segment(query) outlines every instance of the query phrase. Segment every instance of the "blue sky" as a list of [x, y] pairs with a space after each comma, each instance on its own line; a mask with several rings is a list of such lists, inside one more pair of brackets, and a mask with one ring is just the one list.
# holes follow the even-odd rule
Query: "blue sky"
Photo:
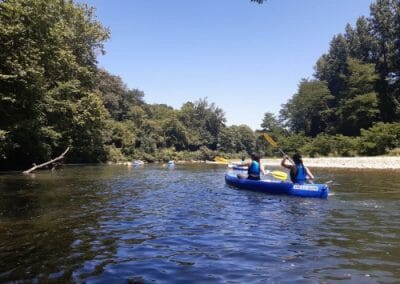
[[214, 103], [225, 111], [228, 125], [246, 124], [255, 130], [260, 127], [265, 112], [271, 112], [277, 115], [282, 105], [296, 93], [301, 78], [311, 78], [318, 58], [328, 51], [330, 41], [335, 34], [343, 33], [346, 23], [354, 24], [359, 16], [369, 16], [369, 6], [373, 0], [269, 0], [261, 6], [247, 0], [80, 0], [95, 7], [98, 20], [111, 31], [111, 38], [105, 45], [106, 55], [98, 57], [99, 65], [115, 75], [120, 76], [129, 89], [136, 88], [145, 92], [144, 100], [148, 103], [163, 103], [179, 109], [185, 102], [207, 97], [209, 103]]

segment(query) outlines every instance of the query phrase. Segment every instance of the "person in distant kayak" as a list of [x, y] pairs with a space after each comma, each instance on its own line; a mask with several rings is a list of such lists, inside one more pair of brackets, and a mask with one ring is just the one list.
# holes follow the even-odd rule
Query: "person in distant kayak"
[[302, 160], [302, 156], [298, 153], [297, 153], [293, 155], [292, 160], [286, 155], [285, 154], [281, 162], [281, 166], [290, 170], [290, 177], [292, 182], [295, 183], [304, 183], [309, 179], [314, 179], [314, 177], [310, 170], [306, 167], [304, 165]]
[[260, 180], [261, 178], [261, 172], [264, 176], [266, 174], [264, 170], [261, 165], [260, 161], [260, 157], [258, 154], [254, 153], [251, 156], [251, 162], [246, 163], [242, 163], [241, 166], [247, 166], [248, 168], [248, 173], [247, 178], [245, 175], [239, 174], [237, 175], [239, 179], [240, 178], [245, 178], [255, 180]]

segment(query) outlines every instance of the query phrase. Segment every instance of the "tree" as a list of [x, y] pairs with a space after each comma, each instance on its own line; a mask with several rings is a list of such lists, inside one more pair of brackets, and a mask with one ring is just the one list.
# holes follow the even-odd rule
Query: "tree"
[[371, 22], [374, 37], [377, 39], [379, 48], [376, 64], [377, 69], [380, 76], [376, 86], [379, 97], [379, 105], [383, 121], [388, 122], [394, 121], [400, 119], [399, 77], [400, 73], [400, 69], [398, 64], [399, 48], [399, 29], [400, 25], [399, 20], [400, 15], [399, 2], [394, 0], [379, 0], [370, 6], [371, 12], [370, 24]]
[[103, 43], [109, 36], [108, 30], [104, 28], [94, 19], [93, 10], [85, 5], [76, 5], [72, 1], [58, 0], [51, 1], [41, 0], [5, 0], [0, 2], [0, 131], [7, 133], [4, 148], [6, 152], [1, 161], [0, 168], [9, 167], [25, 167], [33, 162], [48, 160], [52, 154], [62, 152], [67, 146], [72, 145], [71, 154], [75, 157], [85, 149], [92, 153], [91, 161], [103, 156], [98, 153], [102, 147], [101, 135], [91, 138], [86, 135], [97, 135], [95, 128], [101, 129], [104, 110], [99, 94], [94, 91], [94, 76], [97, 70], [96, 57], [99, 52], [103, 52]]
[[100, 69], [97, 74], [97, 87], [103, 99], [105, 108], [107, 109], [111, 117], [115, 120], [120, 121], [122, 117], [121, 110], [121, 101], [123, 96], [127, 89], [121, 78], [119, 76], [115, 76], [103, 69]]
[[240, 133], [240, 143], [243, 147], [241, 149], [237, 149], [237, 152], [242, 151], [246, 151], [249, 155], [255, 151], [256, 147], [256, 139], [253, 131], [249, 126], [245, 125], [239, 125], [238, 128], [238, 133]]
[[108, 111], [113, 119], [118, 121], [122, 121], [128, 119], [134, 120], [137, 119], [136, 114], [137, 111], [135, 107], [144, 108], [144, 102], [143, 100], [144, 94], [141, 90], [133, 89], [129, 90], [123, 82], [119, 76], [115, 76], [107, 72], [106, 70], [100, 69], [97, 75], [96, 85], [103, 98], [105, 107]]
[[194, 103], [188, 102], [183, 105], [178, 115], [179, 119], [186, 128], [191, 130], [188, 134], [189, 142], [189, 147], [193, 150], [198, 150], [200, 146], [204, 146], [208, 147], [212, 150], [216, 150], [217, 148], [219, 134], [226, 120], [223, 110], [218, 107], [216, 107], [214, 103], [210, 104], [208, 103], [207, 99], [200, 99]]
[[331, 93], [335, 98], [339, 99], [343, 92], [344, 86], [344, 79], [343, 77], [346, 70], [346, 67], [348, 55], [348, 46], [345, 37], [341, 34], [334, 36], [330, 44], [330, 48], [328, 54], [323, 55], [317, 62], [315, 69], [316, 69], [315, 76], [318, 79], [322, 81], [326, 81], [329, 89]]
[[282, 131], [282, 127], [283, 128], [281, 124], [272, 112], [266, 112], [264, 115], [263, 122], [262, 120], [261, 126], [263, 131], [274, 132], [278, 132]]
[[69, 139], [69, 142], [74, 150], [71, 154], [73, 161], [78, 162], [94, 162], [105, 161], [107, 156], [104, 146], [105, 141], [104, 141], [102, 133], [105, 128], [106, 111], [103, 106], [103, 102], [99, 95], [95, 93], [89, 93], [71, 106], [71, 121], [67, 121], [71, 128], [61, 132], [63, 139]]
[[256, 147], [256, 139], [254, 133], [251, 128], [245, 125], [232, 125], [234, 126], [225, 127], [222, 129], [218, 139], [219, 145], [219, 150], [229, 153], [245, 153], [248, 155], [255, 151]]
[[372, 26], [366, 18], [362, 16], [356, 20], [356, 27], [352, 28], [350, 24], [347, 24], [346, 29], [345, 27], [346, 32], [344, 35], [345, 39], [346, 39], [350, 57], [361, 60], [364, 63], [372, 63], [376, 61], [377, 54], [378, 50], [378, 42], [374, 37], [372, 33]]
[[355, 136], [360, 134], [360, 129], [363, 128], [367, 129], [373, 125], [379, 118], [380, 110], [379, 112], [377, 93], [373, 90], [378, 77], [378, 76], [375, 72], [375, 64], [364, 64], [360, 61], [356, 59], [348, 58], [348, 76], [346, 76], [346, 88], [345, 97], [340, 101], [337, 112], [339, 132], [345, 135]]
[[165, 120], [163, 124], [164, 133], [166, 142], [166, 147], [172, 147], [176, 150], [178, 151], [182, 151], [187, 149], [189, 143], [188, 132], [186, 128], [182, 123], [181, 121], [174, 117]]
[[329, 112], [329, 102], [334, 98], [330, 93], [326, 82], [315, 80], [308, 80], [304, 79], [300, 82], [298, 93], [293, 96], [286, 104], [284, 104], [280, 112], [281, 118], [291, 130], [297, 133], [303, 131], [308, 136], [314, 136], [323, 131], [330, 122], [326, 120], [326, 112]]
[[104, 133], [106, 144], [109, 147], [107, 160], [120, 160], [126, 157], [132, 156], [134, 152], [136, 141], [136, 130], [133, 123], [129, 120], [125, 121], [116, 121], [111, 119], [107, 121], [106, 128]]
[[400, 138], [400, 123], [387, 123], [379, 122], [372, 127], [368, 129], [361, 129], [360, 146], [360, 153], [364, 155], [381, 155], [387, 153], [388, 150], [400, 146], [399, 142]]
[[152, 122], [152, 123], [161, 127], [161, 132], [159, 132], [159, 141], [163, 141], [159, 147], [172, 147], [178, 150], [184, 150], [187, 144], [186, 130], [182, 123], [178, 119], [178, 112], [171, 107], [164, 104], [152, 104], [145, 107], [148, 120]]

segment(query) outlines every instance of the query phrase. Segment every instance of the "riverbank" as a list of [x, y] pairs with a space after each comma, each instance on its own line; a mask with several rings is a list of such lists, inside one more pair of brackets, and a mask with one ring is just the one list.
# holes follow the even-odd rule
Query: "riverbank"
[[[333, 157], [311, 158], [303, 158], [304, 164], [311, 168], [338, 168], [361, 169], [400, 169], [400, 157], [396, 156], [380, 156], [378, 157]], [[281, 159], [262, 159], [262, 163], [267, 166], [280, 166]]]
[[[400, 169], [400, 156], [381, 156], [377, 157], [332, 157], [310, 158], [303, 158], [304, 164], [311, 168], [337, 168], [360, 169]], [[260, 160], [264, 166], [279, 167], [281, 162], [281, 158], [268, 158]], [[205, 161], [177, 161], [176, 164], [193, 163], [204, 163]], [[132, 165], [132, 162], [127, 162], [111, 163], [109, 164], [115, 164]], [[240, 160], [230, 159], [228, 163], [240, 163]], [[210, 161], [205, 162], [224, 165], [226, 164]]]

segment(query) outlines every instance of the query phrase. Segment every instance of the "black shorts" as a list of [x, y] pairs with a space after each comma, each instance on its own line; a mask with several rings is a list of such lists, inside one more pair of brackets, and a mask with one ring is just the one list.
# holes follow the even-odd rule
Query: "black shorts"
[[260, 176], [257, 177], [251, 176], [249, 174], [248, 179], [253, 180], [260, 180]]

